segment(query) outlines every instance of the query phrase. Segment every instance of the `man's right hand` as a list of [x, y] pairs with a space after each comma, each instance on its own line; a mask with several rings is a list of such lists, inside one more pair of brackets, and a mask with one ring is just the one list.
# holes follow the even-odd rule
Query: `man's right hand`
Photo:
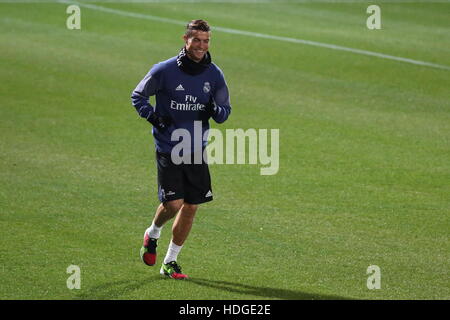
[[166, 130], [170, 125], [172, 122], [171, 118], [167, 116], [161, 116], [157, 115], [153, 112], [147, 119], [151, 124], [159, 130], [162, 131]]

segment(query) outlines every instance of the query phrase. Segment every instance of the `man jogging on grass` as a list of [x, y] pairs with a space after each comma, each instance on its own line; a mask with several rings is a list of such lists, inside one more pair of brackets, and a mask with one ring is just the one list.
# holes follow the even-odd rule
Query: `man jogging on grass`
[[[177, 261], [177, 257], [191, 229], [198, 205], [213, 200], [208, 166], [202, 155], [207, 143], [203, 135], [209, 128], [209, 118], [219, 123], [225, 122], [231, 111], [228, 89], [222, 71], [211, 60], [211, 56], [208, 50], [211, 34], [209, 24], [203, 20], [193, 20], [187, 26], [183, 37], [185, 44], [178, 55], [165, 61], [155, 64], [132, 93], [132, 103], [139, 115], [149, 121], [153, 126], [152, 132], [155, 140], [158, 177], [158, 196], [160, 202], [151, 225], [144, 233], [143, 247], [140, 252], [143, 262], [152, 267], [156, 262], [156, 247], [163, 225], [172, 218], [176, 217], [172, 227], [172, 238], [161, 268], [160, 273], [175, 279], [185, 279], [187, 275], [183, 274]], [[180, 133], [190, 132], [190, 148], [185, 148], [179, 153], [177, 144], [183, 142]], [[148, 97], [156, 95], [155, 107], [150, 105]], [[194, 133], [196, 137], [201, 127], [200, 143], [193, 141]], [[186, 161], [179, 163], [180, 156]]]

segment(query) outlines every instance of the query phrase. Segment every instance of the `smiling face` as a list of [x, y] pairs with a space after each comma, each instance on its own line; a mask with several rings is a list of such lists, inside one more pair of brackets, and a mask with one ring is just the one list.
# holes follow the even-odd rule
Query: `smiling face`
[[197, 30], [193, 30], [189, 35], [184, 35], [183, 38], [185, 42], [185, 45], [188, 57], [192, 60], [196, 62], [200, 62], [203, 58], [208, 50], [209, 46], [210, 38], [210, 32], [206, 31]]

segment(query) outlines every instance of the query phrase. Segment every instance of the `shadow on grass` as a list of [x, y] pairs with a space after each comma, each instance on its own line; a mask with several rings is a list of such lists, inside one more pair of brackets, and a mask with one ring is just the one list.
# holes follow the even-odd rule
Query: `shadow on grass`
[[[185, 283], [193, 283], [200, 286], [211, 288], [228, 292], [272, 299], [293, 300], [347, 300], [352, 299], [338, 296], [309, 293], [287, 289], [264, 287], [259, 287], [225, 281], [219, 281], [196, 278], [189, 278]], [[141, 288], [147, 285], [151, 282], [164, 280], [175, 281], [180, 281], [164, 278], [159, 275], [150, 278], [129, 280], [123, 280], [106, 283], [90, 288], [82, 290], [74, 299], [83, 300], [104, 300], [119, 299], [125, 295]]]
[[190, 278], [188, 281], [198, 285], [234, 293], [250, 295], [268, 298], [274, 298], [286, 300], [350, 300], [350, 298], [340, 297], [340, 296], [317, 294], [286, 289], [263, 287], [257, 287], [243, 284], [224, 281], [218, 281], [195, 278]]
[[123, 296], [140, 288], [149, 284], [149, 281], [153, 281], [164, 280], [160, 275], [152, 277], [143, 279], [123, 280], [101, 284], [101, 285], [90, 288], [84, 290], [73, 299], [86, 300], [104, 300], [119, 299]]

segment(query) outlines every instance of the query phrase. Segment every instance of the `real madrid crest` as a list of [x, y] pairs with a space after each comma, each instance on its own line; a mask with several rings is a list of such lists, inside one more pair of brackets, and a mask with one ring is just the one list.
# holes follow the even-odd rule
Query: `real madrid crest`
[[210, 84], [209, 82], [205, 82], [204, 85], [203, 89], [204, 93], [209, 93], [211, 89]]

